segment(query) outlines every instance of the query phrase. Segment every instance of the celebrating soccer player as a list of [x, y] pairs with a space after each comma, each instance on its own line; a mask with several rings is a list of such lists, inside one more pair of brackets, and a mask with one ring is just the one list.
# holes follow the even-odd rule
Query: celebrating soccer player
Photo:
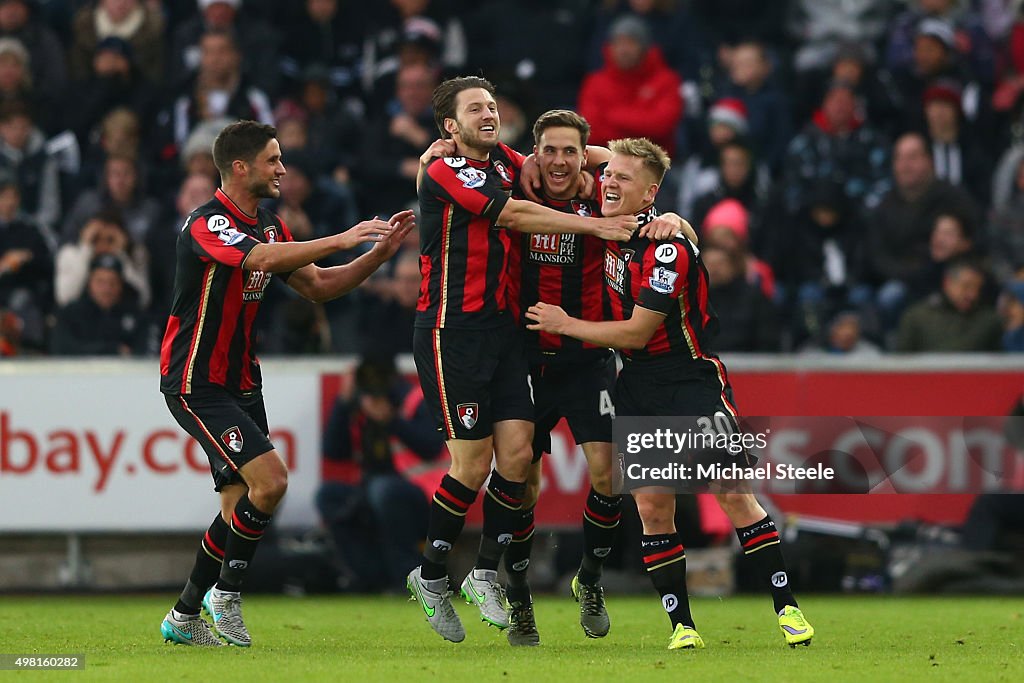
[[[616, 381], [613, 400], [619, 416], [721, 416], [735, 424], [736, 414], [724, 365], [707, 350], [717, 320], [707, 298], [707, 272], [692, 241], [679, 237], [658, 243], [635, 237], [625, 243], [607, 243], [604, 270], [609, 300], [610, 321], [596, 322], [570, 316], [559, 306], [540, 301], [528, 309], [529, 328], [544, 333], [565, 335], [587, 343], [619, 349], [624, 368]], [[675, 493], [661, 489], [640, 489], [634, 493], [643, 525], [642, 555], [648, 574], [674, 627], [668, 649], [703, 648], [704, 644], [690, 612], [686, 586], [685, 553], [674, 525]], [[751, 492], [716, 493], [717, 500], [734, 525], [746, 559], [771, 593], [781, 629], [789, 645], [809, 644], [815, 632], [803, 616], [790, 587], [775, 524]], [[663, 149], [643, 138], [612, 141], [612, 156], [604, 171], [601, 189], [602, 211], [605, 216], [635, 215], [641, 226], [659, 215], [653, 203], [670, 162]]]
[[[214, 142], [213, 155], [223, 183], [211, 200], [191, 213], [177, 238], [173, 302], [160, 351], [161, 390], [174, 419], [205, 449], [220, 499], [220, 510], [202, 540], [192, 572], [180, 597], [160, 626], [166, 641], [199, 646], [224, 646], [199, 613], [202, 605], [211, 616], [217, 633], [230, 643], [248, 647], [252, 641], [242, 619], [240, 590], [247, 570], [287, 486], [287, 468], [269, 439], [269, 430], [261, 388], [260, 367], [252, 348], [252, 329], [265, 289], [275, 274], [302, 296], [315, 302], [333, 299], [356, 287], [397, 251], [402, 239], [415, 225], [411, 210], [397, 213], [388, 221], [366, 220], [345, 232], [306, 242], [294, 242], [288, 229], [278, 216], [259, 206], [260, 199], [280, 196], [280, 178], [286, 174], [275, 128], [252, 121], [241, 121], [225, 126]], [[365, 242], [377, 242], [370, 251], [347, 265], [321, 269], [313, 262]]]
[[423, 171], [419, 192], [421, 227], [421, 272], [423, 280], [414, 334], [414, 355], [424, 395], [446, 437], [453, 464], [433, 496], [423, 563], [409, 574], [407, 584], [433, 630], [455, 643], [465, 639], [464, 629], [451, 604], [446, 559], [462, 530], [466, 513], [489, 475], [483, 506], [484, 526], [476, 565], [461, 584], [461, 596], [479, 608], [482, 620], [504, 630], [510, 622], [503, 588], [496, 582], [498, 565], [516, 526], [532, 456], [534, 410], [522, 340], [507, 306], [509, 233], [498, 226], [526, 232], [595, 234], [603, 239], [625, 239], [635, 231], [636, 219], [630, 214], [592, 220], [509, 197], [518, 178], [524, 157], [497, 140], [500, 123], [492, 84], [480, 77], [461, 77], [445, 81], [433, 93], [434, 116], [442, 137], [454, 141], [454, 155], [432, 160]]

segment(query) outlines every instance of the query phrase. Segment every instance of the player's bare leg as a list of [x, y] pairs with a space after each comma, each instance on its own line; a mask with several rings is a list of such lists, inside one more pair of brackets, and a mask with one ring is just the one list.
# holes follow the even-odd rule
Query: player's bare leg
[[660, 594], [663, 606], [674, 628], [668, 649], [691, 649], [704, 647], [703, 641], [695, 629], [689, 606], [686, 584], [685, 552], [675, 528], [675, 494], [672, 490], [658, 487], [648, 487], [634, 491], [634, 495], [643, 526], [642, 554], [646, 570], [655, 588]]
[[774, 522], [745, 483], [728, 491], [715, 494], [717, 501], [734, 526], [743, 552], [743, 561], [748, 562], [770, 591], [783, 635], [790, 646], [809, 645], [814, 635], [814, 629], [805, 619], [792, 592], [781, 548], [781, 538]]

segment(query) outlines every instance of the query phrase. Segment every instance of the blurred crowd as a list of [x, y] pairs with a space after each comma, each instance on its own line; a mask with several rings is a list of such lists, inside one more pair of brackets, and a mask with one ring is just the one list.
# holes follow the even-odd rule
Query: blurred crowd
[[[628, 135], [649, 137], [669, 150], [674, 165], [659, 196], [660, 209], [677, 211], [697, 227], [722, 328], [716, 350], [870, 356], [888, 352], [1024, 351], [1024, 4], [1019, 0], [380, 0], [357, 3], [350, 0], [0, 0], [0, 355], [155, 355], [172, 294], [175, 236], [190, 210], [209, 199], [218, 182], [210, 151], [214, 136], [227, 121], [247, 117], [277, 126], [287, 171], [280, 198], [270, 204], [299, 239], [318, 237], [415, 204], [417, 157], [435, 137], [430, 92], [446, 76], [481, 72], [498, 86], [502, 141], [529, 153], [533, 119], [548, 108], [573, 108], [590, 120], [593, 145]], [[282, 286], [268, 291], [258, 339], [263, 354], [408, 353], [419, 278], [415, 235], [389, 265], [352, 296], [320, 306], [301, 301]]]

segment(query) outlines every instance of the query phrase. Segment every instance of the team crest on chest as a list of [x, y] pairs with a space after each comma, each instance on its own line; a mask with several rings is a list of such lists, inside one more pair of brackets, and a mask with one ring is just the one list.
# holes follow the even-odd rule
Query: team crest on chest
[[571, 200], [571, 208], [574, 213], [582, 217], [593, 217], [593, 212], [591, 206], [584, 202], [577, 200]]
[[273, 243], [277, 242], [278, 238], [278, 231], [277, 226], [272, 225], [264, 228], [264, 234], [266, 238], [267, 243]]
[[510, 184], [513, 182], [511, 174], [503, 162], [499, 160], [495, 160], [493, 163], [494, 167], [497, 172], [506, 183]]

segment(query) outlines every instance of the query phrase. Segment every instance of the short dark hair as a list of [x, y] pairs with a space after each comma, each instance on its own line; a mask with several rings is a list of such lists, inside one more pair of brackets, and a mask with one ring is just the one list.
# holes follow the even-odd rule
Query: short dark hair
[[220, 131], [213, 144], [212, 152], [215, 165], [223, 178], [230, 177], [234, 160], [239, 160], [251, 163], [255, 158], [266, 146], [269, 141], [277, 137], [277, 131], [275, 127], [250, 120], [240, 120], [228, 125]]
[[542, 134], [549, 128], [558, 127], [573, 128], [579, 132], [582, 148], [586, 147], [590, 132], [590, 126], [586, 119], [577, 113], [570, 110], [557, 109], [547, 111], [539, 116], [533, 127], [534, 143], [539, 145]]
[[455, 118], [456, 100], [458, 93], [468, 89], [479, 88], [485, 89], [494, 97], [496, 90], [493, 84], [485, 78], [476, 76], [464, 76], [446, 80], [435, 88], [432, 98], [435, 122], [443, 138], [447, 139], [452, 136], [444, 129], [444, 120], [450, 118]]

